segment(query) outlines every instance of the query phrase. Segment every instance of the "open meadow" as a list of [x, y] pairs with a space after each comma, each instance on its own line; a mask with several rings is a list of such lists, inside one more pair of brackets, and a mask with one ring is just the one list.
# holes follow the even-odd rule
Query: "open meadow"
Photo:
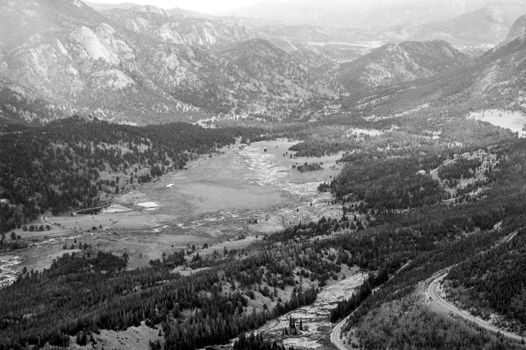
[[[40, 232], [15, 231], [30, 244], [28, 248], [20, 251], [19, 265], [11, 266], [6, 275], [12, 276], [13, 272], [24, 268], [41, 270], [49, 266], [55, 258], [78, 247], [78, 243], [91, 245], [105, 251], [130, 255], [129, 269], [148, 265], [149, 261], [178, 250], [190, 248], [194, 245], [203, 254], [209, 254], [216, 250], [243, 248], [264, 234], [272, 233], [299, 222], [307, 222], [325, 215], [335, 217], [341, 214], [341, 208], [330, 204], [331, 195], [317, 192], [318, 185], [338, 174], [342, 167], [337, 164], [341, 154], [319, 158], [296, 158], [289, 149], [295, 142], [282, 139], [244, 144], [238, 144], [223, 148], [215, 155], [203, 156], [192, 162], [183, 170], [170, 173], [153, 182], [139, 186], [116, 197], [112, 204], [96, 214], [54, 216], [44, 215], [34, 225], [49, 224], [51, 230]], [[292, 167], [313, 162], [323, 164], [320, 170], [301, 172]]]

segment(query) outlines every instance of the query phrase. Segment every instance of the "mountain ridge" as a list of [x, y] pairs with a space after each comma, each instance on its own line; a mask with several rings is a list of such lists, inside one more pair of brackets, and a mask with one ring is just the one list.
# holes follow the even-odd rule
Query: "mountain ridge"
[[[406, 82], [395, 88], [385, 89], [367, 97], [359, 96], [346, 102], [347, 106], [353, 108], [361, 106], [369, 111], [373, 109], [378, 114], [383, 114], [410, 110], [419, 111], [424, 106], [440, 110], [438, 114], [442, 117], [454, 115], [466, 115], [472, 110], [499, 109], [517, 111], [526, 111], [526, 92], [523, 85], [526, 80], [526, 38], [518, 38], [510, 42], [504, 42], [474, 60], [424, 79], [412, 82]], [[365, 104], [364, 100], [373, 101]]]
[[[429, 0], [424, 0], [416, 2], [379, 0], [367, 2], [348, 2], [340, 0], [332, 0], [322, 3], [312, 1], [293, 1], [285, 2], [267, 1], [233, 11], [227, 14], [264, 19], [274, 19], [278, 22], [289, 24], [307, 24], [323, 26], [348, 27], [375, 29], [388, 28], [407, 23], [422, 24], [427, 23], [449, 21], [460, 15], [493, 4], [488, 0], [445, 0], [440, 2]], [[519, 0], [504, 0], [499, 2], [499, 8], [505, 9], [507, 13], [518, 13], [526, 11], [526, 4]]]
[[[281, 50], [268, 51], [277, 57], [267, 62], [259, 77], [265, 76], [266, 86], [255, 95], [252, 89], [259, 83], [232, 62], [233, 58], [212, 47], [223, 47], [253, 39], [243, 25], [219, 20], [187, 18], [170, 15], [167, 11], [150, 6], [141, 6], [97, 12], [81, 2], [43, 0], [36, 2], [15, 2], [3, 3], [0, 18], [4, 20], [0, 34], [0, 76], [37, 94], [39, 98], [51, 101], [55, 109], [80, 113], [93, 113], [107, 120], [153, 123], [180, 120], [191, 120], [221, 113], [247, 114], [255, 111], [259, 114], [283, 117], [291, 106], [320, 94], [334, 95], [337, 86], [329, 81], [329, 77], [311, 73], [310, 69], [329, 63], [320, 55], [309, 54], [304, 61], [300, 53], [288, 52], [288, 72], [282, 69]], [[11, 29], [24, 28], [18, 31], [16, 38], [12, 38]], [[259, 50], [261, 46], [245, 46], [249, 50]], [[21, 119], [29, 119], [21, 113]]]
[[457, 66], [467, 63], [469, 60], [468, 56], [453, 48], [449, 43], [439, 40], [424, 42], [409, 41], [398, 44], [387, 44], [354, 61], [344, 64], [340, 68], [339, 77], [345, 87], [350, 90], [362, 90], [373, 89], [429, 77]]
[[429, 40], [445, 40], [454, 45], [465, 46], [484, 46], [495, 45], [504, 40], [513, 21], [501, 9], [493, 7], [484, 7], [464, 14], [445, 22], [440, 22], [420, 24], [404, 24], [379, 34], [387, 40], [397, 39], [402, 40], [416, 40], [420, 41]]
[[526, 14], [517, 19], [514, 23], [510, 29], [505, 41], [504, 41], [503, 45], [510, 43], [510, 42], [518, 39], [519, 40], [524, 40], [526, 37]]

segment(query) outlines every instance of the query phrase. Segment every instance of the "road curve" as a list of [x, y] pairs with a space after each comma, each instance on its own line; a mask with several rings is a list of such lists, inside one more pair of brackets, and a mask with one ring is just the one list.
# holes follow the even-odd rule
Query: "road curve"
[[447, 271], [434, 279], [426, 288], [425, 293], [427, 297], [433, 304], [433, 309], [436, 311], [451, 315], [451, 314], [457, 316], [474, 323], [480, 327], [494, 333], [499, 333], [509, 340], [520, 343], [525, 338], [520, 335], [503, 330], [488, 322], [478, 317], [474, 316], [468, 312], [457, 307], [443, 298], [440, 293], [440, 284], [447, 275]]
[[339, 336], [341, 335], [341, 331], [343, 327], [349, 318], [351, 316], [349, 315], [335, 326], [332, 331], [330, 335], [330, 340], [333, 345], [339, 350], [347, 350], [347, 349], [344, 344], [343, 339]]
[[[453, 265], [442, 273], [431, 282], [429, 284], [425, 290], [425, 294], [428, 300], [429, 300], [433, 303], [433, 307], [436, 311], [457, 316], [474, 323], [480, 327], [494, 333], [499, 333], [509, 340], [522, 344], [524, 337], [520, 335], [504, 330], [484, 320], [469, 313], [468, 311], [462, 310], [457, 307], [443, 298], [440, 293], [440, 284], [446, 277], [450, 269], [457, 265]], [[511, 242], [518, 234], [520, 229], [514, 231], [502, 239], [494, 246], [492, 248]]]
[[[524, 337], [501, 329], [479, 318], [472, 315], [468, 311], [461, 310], [441, 297], [439, 290], [441, 281], [447, 276], [449, 269], [457, 265], [453, 265], [447, 269], [430, 283], [425, 290], [425, 292], [427, 299], [432, 301], [435, 310], [447, 314], [451, 314], [456, 315], [466, 320], [473, 322], [482, 328], [494, 333], [500, 333], [506, 338], [515, 342], [522, 344]], [[330, 342], [339, 350], [348, 350], [340, 336], [343, 327], [352, 314], [352, 313], [334, 327], [330, 335]], [[507, 243], [513, 240], [519, 232], [519, 230], [515, 230], [496, 244], [496, 246]], [[404, 266], [397, 271], [397, 273], [404, 269], [409, 263], [408, 261]]]
[[[339, 350], [347, 350], [346, 345], [345, 347], [344, 341], [341, 337], [341, 331], [343, 327], [350, 317], [353, 315], [354, 311], [353, 312], [336, 325], [333, 329], [330, 335], [330, 340], [333, 345]], [[394, 275], [390, 277], [390, 279], [394, 278], [394, 276], [406, 268], [411, 262], [411, 260], [408, 260], [403, 266], [398, 269]], [[374, 294], [376, 292], [376, 288], [372, 293]], [[377, 289], [379, 288], [378, 286]]]
[[43, 225], [58, 226], [57, 224], [50, 221], [48, 217], [48, 214], [43, 214], [40, 216], [40, 220]]

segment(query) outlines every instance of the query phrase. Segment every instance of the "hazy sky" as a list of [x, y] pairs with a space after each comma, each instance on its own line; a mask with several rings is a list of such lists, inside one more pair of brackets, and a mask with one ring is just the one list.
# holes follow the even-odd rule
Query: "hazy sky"
[[189, 10], [206, 13], [215, 14], [234, 9], [251, 5], [263, 1], [261, 0], [91, 0], [92, 2], [114, 4], [127, 2], [129, 3], [148, 4], [167, 9], [177, 7]]
[[281, 2], [298, 2], [316, 8], [322, 9], [326, 6], [349, 9], [365, 8], [391, 5], [408, 4], [414, 5], [417, 3], [421, 5], [428, 3], [435, 5], [440, 4], [444, 1], [450, 7], [455, 4], [455, 6], [460, 8], [469, 4], [473, 5], [471, 10], [485, 6], [489, 3], [524, 3], [526, 0], [450, 0], [446, 1], [442, 0], [86, 0], [92, 2], [112, 4], [125, 3], [149, 4], [165, 9], [177, 7], [198, 12], [219, 15], [229, 13], [231, 10], [250, 6], [257, 3], [270, 1]]

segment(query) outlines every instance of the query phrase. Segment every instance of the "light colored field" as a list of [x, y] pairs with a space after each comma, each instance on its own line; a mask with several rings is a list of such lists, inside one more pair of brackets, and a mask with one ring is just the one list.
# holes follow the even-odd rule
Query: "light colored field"
[[77, 350], [101, 350], [105, 349], [126, 350], [141, 350], [150, 349], [149, 343], [150, 341], [154, 342], [159, 340], [162, 344], [163, 340], [159, 333], [159, 329], [156, 329], [148, 327], [143, 323], [137, 327], [131, 327], [123, 331], [116, 332], [116, 331], [101, 330], [99, 334], [94, 334], [96, 344], [91, 344], [88, 346], [79, 346], [75, 343], [75, 339], [73, 336], [71, 339], [69, 348]]
[[291, 346], [295, 348], [312, 349], [317, 349], [322, 347], [322, 345], [315, 341], [307, 337], [299, 337], [295, 338], [291, 338], [285, 339], [283, 341], [283, 345], [287, 347]]
[[132, 209], [126, 207], [118, 204], [113, 204], [108, 207], [103, 209], [102, 212], [103, 214], [107, 214], [120, 213], [132, 211]]
[[[51, 259], [61, 253], [63, 244], [71, 245], [75, 236], [81, 242], [91, 244], [99, 249], [130, 254], [130, 268], [147, 265], [150, 259], [159, 259], [163, 252], [169, 254], [190, 244], [200, 247], [204, 244], [215, 245], [228, 242], [209, 249], [223, 249], [223, 245], [238, 249], [248, 245], [252, 236], [275, 232], [295, 223], [316, 220], [322, 216], [341, 216], [341, 208], [330, 205], [331, 195], [317, 193], [318, 185], [339, 173], [341, 166], [336, 164], [341, 155], [319, 158], [291, 158], [288, 150], [296, 142], [285, 140], [273, 140], [244, 145], [239, 144], [224, 148], [213, 157], [203, 156], [187, 165], [187, 169], [165, 175], [158, 180], [141, 186], [116, 198], [113, 204], [97, 215], [85, 215], [52, 217], [48, 215], [37, 223], [53, 223], [51, 231], [37, 233], [17, 232], [25, 239], [34, 239], [35, 246], [22, 253], [23, 263], [18, 267], [41, 268], [49, 266]], [[323, 170], [301, 173], [291, 167], [306, 162], [323, 162]], [[249, 237], [246, 241], [236, 242], [235, 238], [241, 235]]]
[[0, 256], [0, 289], [13, 283], [16, 279], [16, 266], [21, 263], [21, 259], [19, 256], [11, 255], [4, 256]]
[[143, 208], [149, 209], [152, 208], [158, 208], [159, 206], [159, 204], [155, 202], [142, 202], [137, 204], [138, 207]]
[[522, 112], [516, 111], [499, 110], [495, 109], [490, 109], [492, 110], [487, 110], [472, 112], [468, 115], [468, 119], [486, 122], [491, 124], [502, 128], [511, 130], [513, 132], [521, 132], [523, 128], [526, 123], [526, 116]]

